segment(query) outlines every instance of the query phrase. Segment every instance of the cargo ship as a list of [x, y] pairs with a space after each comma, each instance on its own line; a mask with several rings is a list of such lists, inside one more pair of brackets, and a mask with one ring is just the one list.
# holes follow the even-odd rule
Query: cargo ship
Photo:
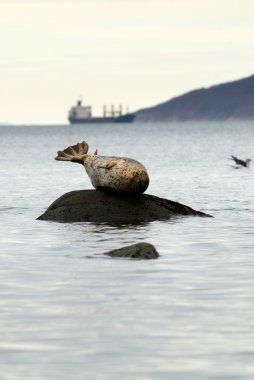
[[121, 104], [117, 110], [113, 105], [112, 105], [109, 111], [105, 105], [103, 108], [103, 116], [98, 116], [96, 117], [92, 116], [92, 107], [83, 105], [81, 99], [79, 99], [75, 106], [71, 107], [68, 115], [68, 119], [71, 124], [95, 123], [132, 123], [135, 118], [135, 114], [127, 112], [123, 114], [122, 111], [122, 107]]

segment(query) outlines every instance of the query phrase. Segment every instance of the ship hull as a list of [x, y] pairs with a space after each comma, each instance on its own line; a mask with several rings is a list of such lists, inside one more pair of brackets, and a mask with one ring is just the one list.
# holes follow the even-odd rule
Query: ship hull
[[135, 117], [135, 115], [133, 114], [126, 114], [121, 116], [115, 117], [101, 117], [81, 118], [76, 118], [72, 116], [69, 117], [69, 121], [71, 124], [75, 124], [100, 123], [131, 123], [134, 121]]

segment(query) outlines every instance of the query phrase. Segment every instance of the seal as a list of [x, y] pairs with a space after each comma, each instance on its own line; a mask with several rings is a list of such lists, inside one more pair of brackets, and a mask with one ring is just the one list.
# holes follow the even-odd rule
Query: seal
[[81, 143], [77, 143], [76, 145], [70, 146], [62, 151], [58, 151], [55, 159], [61, 161], [67, 161], [79, 163], [84, 166], [93, 186], [97, 190], [102, 190], [118, 194], [127, 195], [135, 195], [142, 194], [147, 188], [149, 184], [149, 177], [146, 168], [139, 162], [133, 159], [126, 157], [104, 156], [98, 155], [97, 149], [94, 154], [88, 154], [89, 145], [84, 141]]

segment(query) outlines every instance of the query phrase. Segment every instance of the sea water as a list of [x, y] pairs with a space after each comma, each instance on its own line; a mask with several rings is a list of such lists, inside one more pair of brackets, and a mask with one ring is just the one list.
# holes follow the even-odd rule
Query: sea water
[[[6, 380], [37, 380], [55, 379], [96, 380], [153, 380], [254, 379], [254, 162], [249, 168], [237, 167], [230, 158], [231, 154], [244, 158], [254, 158], [254, 122], [207, 123], [183, 123], [111, 125], [13, 126], [0, 127], [0, 280], [0, 378]], [[67, 224], [35, 220], [54, 200], [68, 191], [93, 188], [82, 165], [53, 161], [57, 151], [83, 140], [88, 142], [92, 153], [97, 148], [99, 154], [126, 156], [137, 159], [145, 165], [150, 175], [150, 183], [147, 193], [179, 202], [212, 215], [215, 218], [181, 217], [139, 225], [110, 226], [105, 224], [80, 223]], [[102, 255], [107, 251], [143, 241], [153, 243], [160, 255], [158, 260], [142, 261], [112, 258]]]

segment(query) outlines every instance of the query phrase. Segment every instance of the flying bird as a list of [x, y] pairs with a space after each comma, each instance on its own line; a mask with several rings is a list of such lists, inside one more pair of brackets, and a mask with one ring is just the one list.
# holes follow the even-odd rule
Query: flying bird
[[231, 156], [232, 160], [234, 160], [237, 165], [241, 165], [245, 167], [249, 167], [250, 163], [253, 160], [249, 159], [249, 158], [244, 161], [244, 160], [239, 159], [236, 157], [232, 155]]

